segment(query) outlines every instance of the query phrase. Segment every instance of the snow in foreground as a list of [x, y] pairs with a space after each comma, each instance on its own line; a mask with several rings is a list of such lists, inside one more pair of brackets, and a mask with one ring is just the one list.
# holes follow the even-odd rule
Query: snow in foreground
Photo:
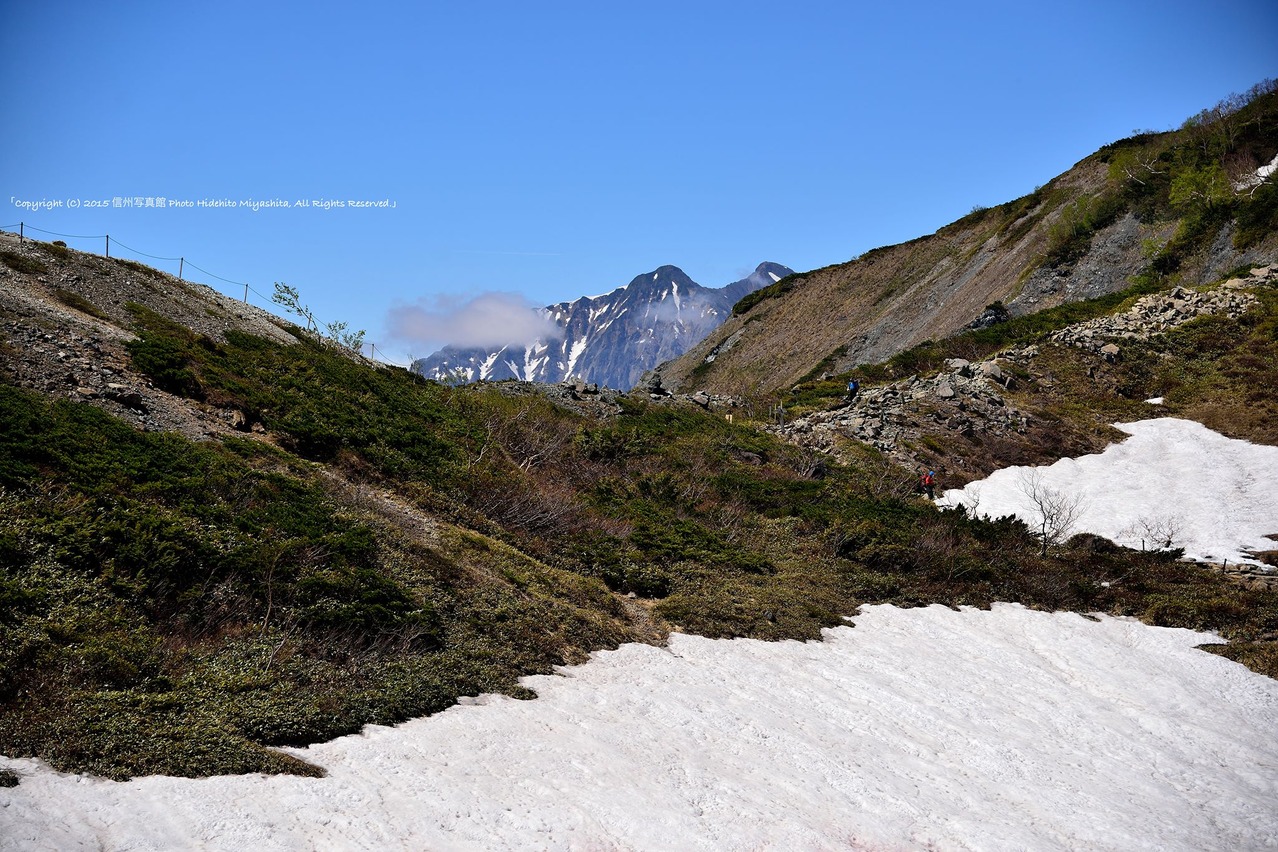
[[632, 644], [557, 675], [525, 679], [542, 697], [534, 702], [492, 697], [394, 728], [380, 728], [294, 752], [329, 769], [327, 779], [245, 776], [191, 780], [153, 777], [124, 784], [53, 773], [33, 760], [1, 761], [25, 776], [19, 787], [0, 791], [0, 848], [254, 849], [758, 849], [936, 848], [947, 849], [1246, 849], [1272, 845], [1278, 837], [1278, 683], [1195, 647], [1212, 636], [1117, 619], [1037, 612], [999, 604], [990, 611], [870, 607], [820, 643], [729, 641], [674, 635], [667, 649]]
[[[1081, 512], [1073, 530], [1095, 533], [1136, 549], [1156, 538], [1157, 530], [1174, 529], [1173, 546], [1185, 547], [1186, 556], [1210, 561], [1253, 562], [1243, 551], [1278, 550], [1278, 542], [1265, 536], [1278, 533], [1278, 447], [1258, 445], [1225, 437], [1196, 422], [1171, 417], [1114, 425], [1132, 437], [1097, 454], [1059, 461], [1049, 467], [1037, 468], [1042, 484], [1067, 496], [1078, 495]], [[940, 502], [949, 505], [965, 504], [990, 517], [1015, 514], [1034, 527], [1040, 518], [1024, 491], [1025, 468], [1007, 468], [962, 489], [947, 490]]]

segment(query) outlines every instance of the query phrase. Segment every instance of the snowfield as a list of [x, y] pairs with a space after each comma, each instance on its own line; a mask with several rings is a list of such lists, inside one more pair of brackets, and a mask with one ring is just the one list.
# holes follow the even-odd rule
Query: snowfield
[[[637, 644], [594, 654], [588, 663], [522, 681], [541, 695], [533, 702], [486, 695], [431, 717], [289, 751], [328, 770], [327, 778], [240, 776], [190, 780], [154, 776], [124, 783], [56, 773], [35, 760], [0, 759], [23, 778], [18, 788], [0, 789], [0, 849], [255, 850], [314, 849], [493, 849], [668, 850], [987, 849], [1240, 850], [1278, 847], [1278, 683], [1196, 647], [1221, 640], [1205, 633], [1145, 626], [1133, 620], [1038, 612], [1004, 603], [989, 610], [870, 606], [814, 643], [712, 640], [675, 634], [666, 649]], [[1274, 456], [1179, 420], [1123, 426], [1134, 437], [1104, 453], [1061, 465], [1060, 487], [1086, 488], [1094, 507], [1110, 491], [1112, 498], [1088, 523], [1126, 524], [1153, 509], [1209, 518], [1191, 526], [1196, 547], [1235, 551], [1277, 515], [1258, 485], [1274, 481]], [[982, 487], [982, 511], [995, 504], [995, 476]], [[1271, 507], [1232, 521], [1240, 501]]]
[[[1278, 542], [1266, 536], [1278, 533], [1278, 447], [1258, 445], [1225, 437], [1196, 422], [1171, 417], [1114, 425], [1132, 437], [1097, 454], [1059, 461], [1038, 470], [1042, 484], [1062, 494], [1079, 498], [1080, 515], [1073, 530], [1094, 533], [1139, 550], [1143, 537], [1152, 549], [1151, 530], [1174, 529], [1173, 546], [1185, 547], [1186, 556], [1202, 560], [1258, 563], [1243, 551], [1278, 550]], [[1015, 513], [1034, 528], [1040, 518], [1025, 493], [1024, 468], [1007, 468], [962, 489], [946, 490], [938, 505], [966, 505], [991, 518]]]
[[555, 675], [524, 679], [542, 697], [532, 702], [493, 696], [393, 728], [379, 728], [293, 752], [328, 769], [328, 778], [240, 776], [195, 780], [154, 777], [123, 783], [56, 774], [32, 760], [4, 761], [24, 776], [20, 787], [0, 791], [0, 849], [706, 849], [1257, 849], [1278, 839], [1278, 683], [1195, 647], [1212, 636], [1111, 618], [1034, 612], [1012, 604], [987, 610], [872, 606], [818, 643], [711, 640], [675, 634], [668, 649], [632, 644]]

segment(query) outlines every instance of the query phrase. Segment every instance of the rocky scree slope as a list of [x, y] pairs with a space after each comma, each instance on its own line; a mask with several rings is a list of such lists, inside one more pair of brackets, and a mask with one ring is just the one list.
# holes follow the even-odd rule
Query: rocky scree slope
[[[1234, 437], [1265, 443], [1278, 443], [1278, 431], [1269, 424], [1275, 400], [1273, 380], [1278, 368], [1272, 338], [1263, 349], [1244, 339], [1224, 364], [1221, 374], [1234, 380], [1216, 391], [1228, 397], [1228, 404], [1202, 397], [1199, 383], [1178, 387], [1180, 376], [1213, 371], [1216, 352], [1186, 353], [1205, 341], [1234, 337], [1227, 329], [1251, 326], [1262, 341], [1278, 323], [1278, 262], [1206, 288], [1191, 290], [1183, 288], [1137, 297], [1127, 309], [1051, 331], [1030, 342], [1016, 343], [977, 362], [949, 357], [940, 371], [863, 389], [852, 402], [809, 413], [766, 429], [798, 446], [842, 458], [854, 458], [870, 445], [911, 471], [937, 470], [943, 488], [959, 487], [1011, 464], [1048, 464], [1060, 458], [1099, 451], [1122, 436], [1107, 427], [1110, 422], [1170, 414], [1199, 420]], [[1250, 589], [1278, 589], [1278, 572], [1245, 565], [1211, 565]], [[1278, 568], [1278, 551], [1253, 555]], [[1174, 399], [1140, 397], [1169, 387]], [[1256, 409], [1252, 423], [1237, 412]]]
[[[923, 378], [917, 374], [889, 384], [864, 388], [850, 404], [801, 416], [785, 424], [765, 427], [797, 444], [828, 452], [838, 452], [841, 437], [853, 439], [887, 453], [912, 470], [927, 462], [911, 449], [937, 428], [967, 436], [1002, 437], [1020, 434], [1030, 444], [1037, 414], [1017, 407], [1011, 393], [1017, 384], [1017, 375], [1032, 374], [1034, 362], [1045, 346], [1071, 346], [1110, 362], [1121, 359], [1126, 349], [1203, 317], [1220, 316], [1236, 320], [1258, 303], [1250, 288], [1278, 286], [1278, 265], [1256, 268], [1245, 278], [1234, 278], [1217, 287], [1195, 290], [1180, 288], [1139, 298], [1129, 310], [1069, 326], [1051, 333], [1043, 344], [1014, 346], [975, 364], [963, 358], [948, 359], [944, 370]], [[989, 474], [993, 469], [970, 468], [951, 472], [965, 481]]]
[[160, 388], [133, 365], [125, 346], [138, 338], [133, 330], [138, 307], [165, 317], [211, 340], [225, 342], [227, 331], [237, 331], [286, 345], [297, 342], [285, 323], [268, 312], [227, 297], [202, 284], [184, 280], [138, 263], [76, 251], [59, 244], [20, 239], [16, 234], [0, 233], [0, 327], [4, 331], [0, 364], [17, 386], [87, 402], [149, 431], [173, 431], [195, 439], [254, 428], [244, 411], [179, 397]]

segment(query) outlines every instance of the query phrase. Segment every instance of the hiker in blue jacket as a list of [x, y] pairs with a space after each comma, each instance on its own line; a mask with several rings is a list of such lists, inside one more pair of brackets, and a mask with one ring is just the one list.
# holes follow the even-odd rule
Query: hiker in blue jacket
[[855, 398], [859, 389], [859, 383], [854, 378], [847, 383], [847, 398], [849, 403], [855, 400]]

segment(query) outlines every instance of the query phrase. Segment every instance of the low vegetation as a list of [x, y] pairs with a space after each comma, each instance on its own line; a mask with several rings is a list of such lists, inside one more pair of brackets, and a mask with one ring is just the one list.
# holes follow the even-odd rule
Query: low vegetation
[[13, 251], [3, 250], [0, 254], [0, 263], [13, 270], [21, 273], [41, 275], [47, 273], [47, 267], [37, 259]]

